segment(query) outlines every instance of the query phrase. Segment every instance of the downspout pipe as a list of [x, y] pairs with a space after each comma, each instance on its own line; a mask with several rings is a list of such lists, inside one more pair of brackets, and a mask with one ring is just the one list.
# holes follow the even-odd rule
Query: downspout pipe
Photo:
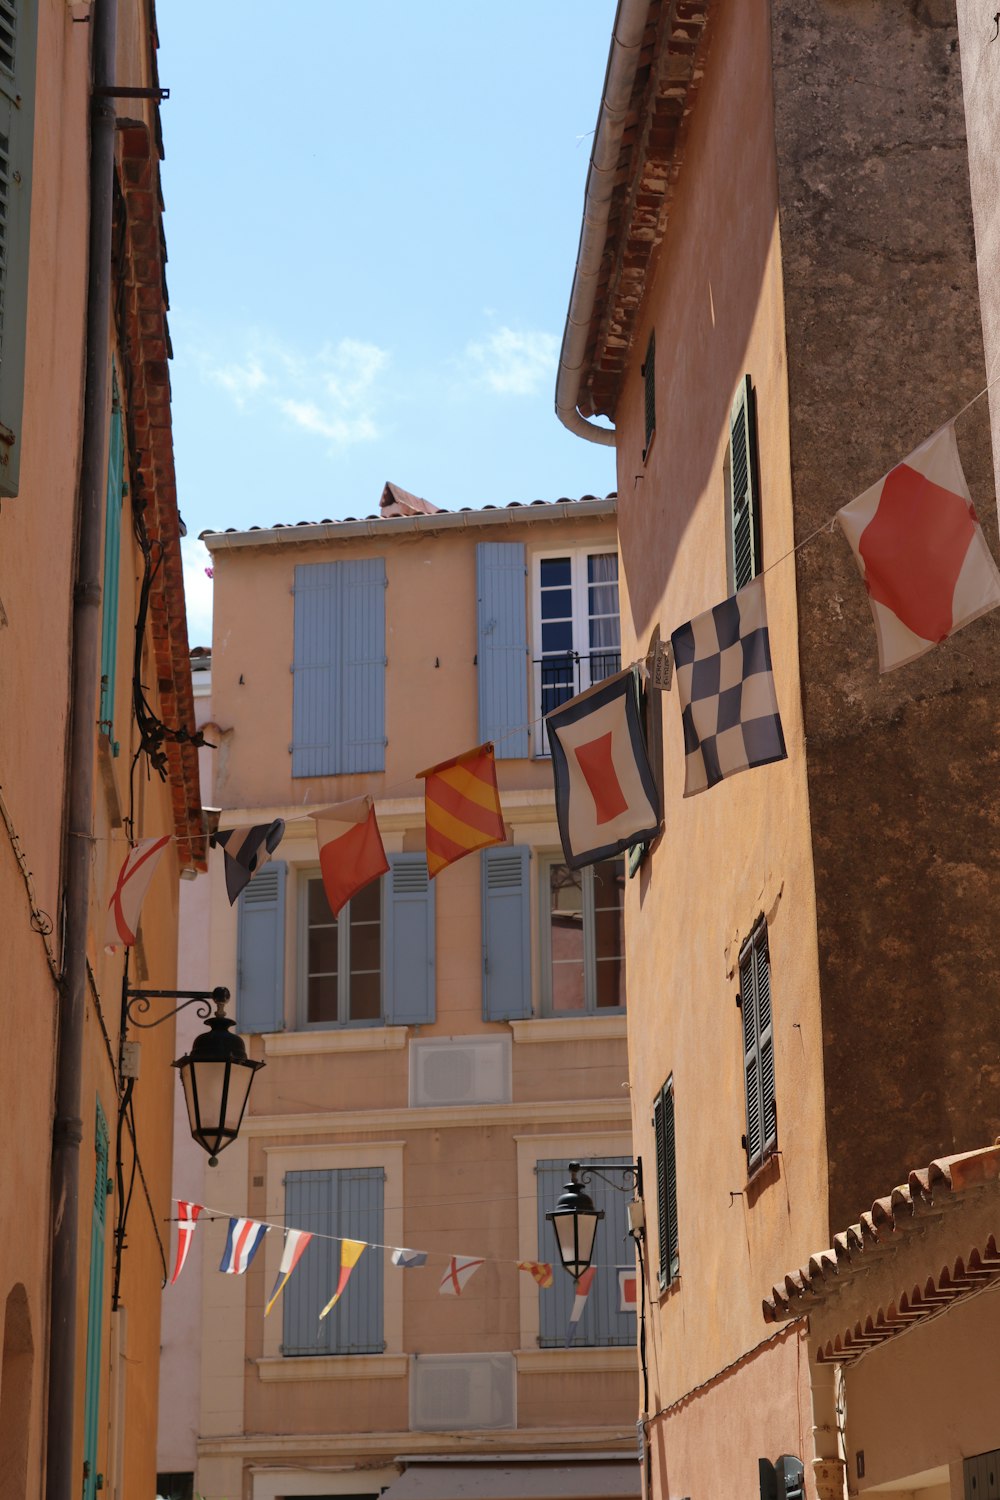
[[615, 429], [601, 426], [583, 417], [577, 408], [586, 355], [587, 339], [596, 298], [621, 145], [649, 11], [649, 0], [619, 0], [601, 103], [586, 182], [584, 212], [557, 377], [555, 408], [560, 421], [572, 432], [595, 443], [614, 447], [616, 439]]
[[68, 790], [64, 950], [59, 1020], [52, 1167], [52, 1235], [46, 1450], [46, 1500], [76, 1500], [81, 1476], [75, 1472], [77, 1413], [76, 1384], [79, 1262], [80, 1148], [83, 1137], [82, 1086], [97, 726], [96, 721], [100, 655], [103, 506], [106, 484], [109, 389], [113, 191], [116, 115], [114, 101], [101, 92], [114, 83], [117, 0], [95, 0], [91, 18], [92, 62], [89, 253], [83, 434], [78, 502], [76, 578], [74, 583]]

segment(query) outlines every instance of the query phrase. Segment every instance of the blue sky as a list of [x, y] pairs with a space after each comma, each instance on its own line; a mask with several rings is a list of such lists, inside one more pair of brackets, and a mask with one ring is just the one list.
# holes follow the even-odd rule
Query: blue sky
[[554, 380], [581, 219], [583, 190], [615, 11], [613, 0], [511, 0], [505, 6], [418, 0], [287, 0], [279, 13], [255, 0], [160, 0], [160, 77], [172, 96], [162, 107], [175, 444], [181, 509], [190, 534], [185, 557], [192, 643], [209, 640], [210, 590], [197, 533], [209, 529], [372, 513], [387, 479], [448, 508], [607, 492], [614, 487], [614, 453], [568, 434], [553, 415]]

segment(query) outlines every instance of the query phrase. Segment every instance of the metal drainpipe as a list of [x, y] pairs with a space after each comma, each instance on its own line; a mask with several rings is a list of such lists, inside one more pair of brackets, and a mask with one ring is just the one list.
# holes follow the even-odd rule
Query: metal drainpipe
[[96, 711], [100, 658], [100, 607], [109, 384], [113, 187], [116, 116], [114, 101], [98, 91], [114, 82], [117, 0], [95, 0], [91, 21], [92, 53], [89, 256], [83, 439], [78, 504], [78, 546], [73, 612], [64, 951], [60, 1004], [52, 1167], [52, 1234], [47, 1427], [46, 1500], [76, 1500], [80, 1477], [74, 1473], [76, 1422], [76, 1350], [82, 1074], [96, 747]]

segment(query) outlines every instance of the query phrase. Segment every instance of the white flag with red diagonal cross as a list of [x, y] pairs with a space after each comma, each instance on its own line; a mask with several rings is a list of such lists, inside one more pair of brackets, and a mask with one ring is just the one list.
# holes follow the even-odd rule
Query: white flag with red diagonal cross
[[448, 1268], [440, 1283], [439, 1292], [443, 1295], [459, 1296], [470, 1279], [484, 1262], [483, 1258], [472, 1258], [453, 1255], [450, 1259]]
[[852, 548], [868, 593], [877, 636], [880, 671], [884, 672], [909, 663], [964, 626], [1000, 604], [1000, 575], [977, 520], [961, 464], [952, 422], [931, 437], [867, 491], [837, 512], [837, 518]]
[[105, 945], [112, 948], [119, 944], [130, 945], [135, 944], [141, 906], [153, 874], [164, 851], [171, 839], [169, 834], [160, 837], [142, 840], [131, 849], [122, 867], [109, 903], [105, 931]]

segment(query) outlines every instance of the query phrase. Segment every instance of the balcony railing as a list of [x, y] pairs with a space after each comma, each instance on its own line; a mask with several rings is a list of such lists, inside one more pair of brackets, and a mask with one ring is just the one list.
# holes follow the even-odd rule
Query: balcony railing
[[[620, 649], [611, 649], [584, 655], [576, 653], [548, 655], [533, 661], [540, 713], [543, 717], [585, 689], [619, 671], [621, 663]], [[548, 753], [543, 731], [540, 736], [540, 754]]]

